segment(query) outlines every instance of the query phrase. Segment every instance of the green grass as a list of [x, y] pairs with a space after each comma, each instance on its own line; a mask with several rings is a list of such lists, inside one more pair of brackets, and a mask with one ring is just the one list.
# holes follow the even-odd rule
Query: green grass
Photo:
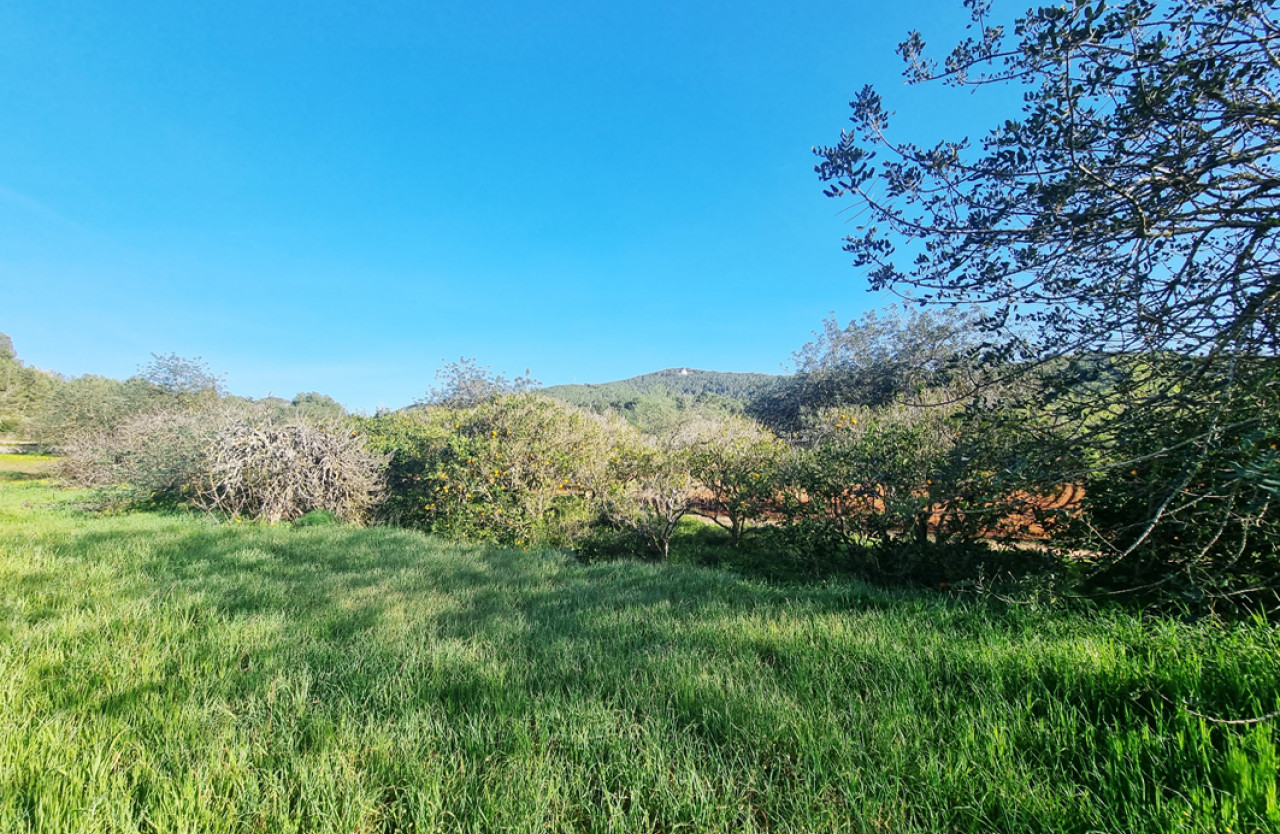
[[48, 455], [26, 454], [0, 454], [0, 484], [24, 481], [39, 480], [46, 477], [57, 458]]
[[1274, 626], [1147, 621], [1121, 612], [1012, 609], [925, 595], [896, 595], [855, 585], [768, 586], [709, 569], [624, 563], [583, 566], [563, 556], [466, 547], [395, 529], [229, 525], [173, 513], [88, 517], [39, 481], [0, 481], [0, 831], [100, 832], [723, 831], [1278, 831], [1276, 729], [1267, 723], [1236, 727], [1203, 721], [1179, 706], [1234, 719], [1280, 707], [1280, 634]]

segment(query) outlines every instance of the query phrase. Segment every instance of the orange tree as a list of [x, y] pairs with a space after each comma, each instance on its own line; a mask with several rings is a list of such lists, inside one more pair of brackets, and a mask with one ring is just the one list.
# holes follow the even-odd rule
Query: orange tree
[[457, 538], [493, 541], [527, 547], [535, 543], [563, 544], [573, 538], [575, 530], [591, 520], [593, 509], [613, 488], [609, 469], [621, 437], [630, 431], [625, 425], [534, 394], [507, 394], [461, 408], [436, 406], [365, 419], [361, 428], [369, 434], [371, 448], [392, 454], [389, 472], [390, 495], [383, 510], [387, 520]]

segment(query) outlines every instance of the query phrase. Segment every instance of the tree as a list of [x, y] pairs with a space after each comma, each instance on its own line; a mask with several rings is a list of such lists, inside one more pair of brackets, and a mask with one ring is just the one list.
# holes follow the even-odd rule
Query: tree
[[490, 366], [481, 367], [475, 358], [461, 357], [455, 362], [447, 362], [436, 374], [438, 385], [433, 387], [424, 398], [416, 401], [416, 405], [442, 405], [454, 408], [468, 408], [504, 394], [525, 393], [540, 386], [541, 382], [531, 377], [527, 368], [524, 375], [509, 381], [504, 373], [494, 372]]
[[918, 407], [898, 404], [877, 408], [856, 407], [826, 409], [813, 417], [814, 436], [809, 444], [791, 456], [788, 474], [792, 491], [804, 497], [803, 502], [794, 502], [793, 512], [818, 520], [849, 545], [869, 540], [885, 546], [902, 541], [925, 542], [933, 499], [929, 488], [954, 444], [955, 431], [950, 419], [955, 406]]
[[786, 447], [769, 432], [750, 419], [736, 415], [703, 413], [698, 421], [697, 439], [692, 448], [692, 472], [697, 482], [711, 497], [711, 506], [695, 508], [695, 512], [706, 517], [729, 532], [731, 542], [735, 547], [740, 544], [748, 522], [761, 518], [774, 502], [777, 488], [776, 467]]
[[29, 434], [35, 417], [61, 384], [61, 380], [56, 376], [26, 365], [16, 354], [11, 338], [0, 332], [0, 435], [14, 435], [23, 436]]
[[79, 425], [59, 443], [58, 473], [67, 482], [75, 486], [100, 488], [103, 504], [123, 506], [151, 503], [171, 503], [180, 501], [206, 480], [205, 452], [228, 416], [220, 409], [198, 409], [170, 407], [121, 413], [111, 424], [93, 421]]
[[199, 395], [207, 392], [217, 395], [224, 384], [222, 378], [213, 373], [206, 362], [200, 357], [186, 358], [173, 353], [165, 354], [152, 354], [152, 361], [139, 368], [139, 376], [170, 394], [185, 395]]
[[134, 377], [124, 381], [93, 375], [85, 375], [60, 382], [40, 400], [31, 417], [29, 431], [41, 444], [57, 449], [76, 434], [92, 430], [109, 430], [128, 418], [144, 411], [162, 407], [168, 396], [160, 387], [139, 377]]
[[597, 504], [607, 498], [612, 486], [610, 464], [618, 448], [635, 432], [619, 420], [602, 417], [538, 394], [504, 395], [468, 408], [428, 407], [355, 420], [354, 424], [368, 434], [370, 447], [392, 456], [388, 471], [390, 493], [380, 515], [386, 520], [452, 537], [496, 541], [515, 546], [564, 545], [592, 520]]
[[331, 396], [317, 392], [300, 392], [292, 399], [291, 403], [296, 413], [310, 418], [327, 419], [340, 419], [348, 415], [345, 407]]
[[833, 314], [823, 321], [823, 330], [791, 356], [797, 372], [754, 400], [750, 408], [752, 415], [779, 430], [796, 432], [810, 415], [822, 409], [839, 406], [882, 406], [918, 399], [924, 390], [952, 385], [962, 380], [972, 382], [974, 368], [972, 359], [981, 342], [976, 311], [952, 309], [922, 310], [908, 308], [904, 311], [871, 311], [842, 327]]
[[[1264, 557], [1277, 543], [1277, 506], [1265, 488], [1275, 463], [1267, 455], [1278, 434], [1277, 349], [1280, 345], [1280, 98], [1280, 27], [1267, 0], [1072, 2], [1031, 10], [1013, 26], [1013, 39], [989, 19], [989, 0], [966, 0], [976, 31], [937, 65], [917, 31], [899, 46], [910, 83], [937, 81], [959, 87], [1012, 83], [1024, 89], [1022, 114], [994, 128], [977, 147], [963, 139], [923, 147], [890, 139], [890, 113], [870, 86], [851, 103], [853, 127], [834, 146], [815, 149], [828, 196], [852, 200], [866, 218], [845, 246], [877, 289], [891, 289], [921, 304], [981, 304], [983, 329], [1003, 337], [992, 343], [1021, 370], [1045, 369], [1039, 399], [1058, 424], [1040, 453], [1060, 456], [1059, 478], [1133, 478], [1120, 513], [1092, 531], [1103, 572], [1204, 590], [1263, 581], [1274, 590], [1278, 572]], [[1069, 470], [1084, 454], [1088, 470]]]

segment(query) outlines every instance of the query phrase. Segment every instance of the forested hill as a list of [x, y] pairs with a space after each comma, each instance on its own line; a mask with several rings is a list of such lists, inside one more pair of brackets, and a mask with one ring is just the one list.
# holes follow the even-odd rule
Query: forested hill
[[761, 373], [722, 372], [687, 368], [672, 368], [617, 381], [598, 384], [560, 385], [542, 389], [542, 393], [568, 403], [597, 410], [610, 407], [619, 408], [630, 399], [655, 395], [727, 400], [742, 406], [774, 388], [788, 377]]

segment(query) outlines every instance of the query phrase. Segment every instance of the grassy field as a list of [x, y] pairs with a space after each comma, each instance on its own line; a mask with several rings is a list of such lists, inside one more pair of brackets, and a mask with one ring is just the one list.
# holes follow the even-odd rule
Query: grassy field
[[0, 832], [785, 831], [1280, 831], [1277, 791], [1280, 743], [1274, 722], [1220, 725], [1190, 713], [1239, 719], [1280, 709], [1280, 629], [1265, 623], [1232, 626], [1145, 620], [1125, 613], [1049, 611], [875, 591], [858, 585], [767, 586], [706, 569], [624, 563], [584, 566], [560, 554], [468, 548], [393, 529], [227, 525], [181, 515], [89, 516], [36, 478], [25, 461], [0, 458]]

